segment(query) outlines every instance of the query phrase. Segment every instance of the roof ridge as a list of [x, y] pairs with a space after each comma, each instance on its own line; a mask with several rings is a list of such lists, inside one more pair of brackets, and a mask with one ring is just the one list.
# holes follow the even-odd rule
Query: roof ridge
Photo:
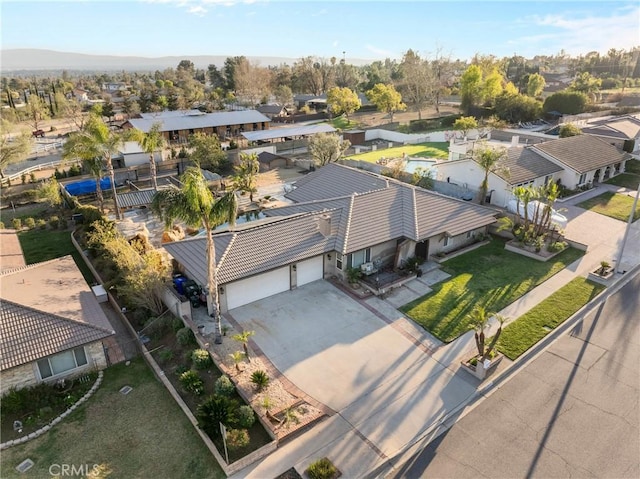
[[91, 323], [80, 321], [62, 316], [38, 309], [12, 301], [6, 300], [2, 300], [2, 306], [7, 303], [21, 308], [41, 314], [48, 318], [60, 320], [74, 324], [78, 326], [85, 327], [107, 333], [112, 334], [116, 334], [114, 329], [109, 330], [100, 326]]
[[[228, 253], [230, 250], [238, 235], [238, 232], [234, 232], [232, 236], [232, 238], [229, 242], [225, 250], [221, 256], [219, 261], [215, 265], [215, 257], [214, 260], [215, 267], [216, 273], [216, 282], [217, 280], [217, 270], [219, 270], [222, 266], [223, 265]], [[214, 248], [215, 246], [215, 240], [214, 242]]]
[[351, 200], [349, 204], [347, 217], [346, 220], [346, 224], [344, 237], [343, 244], [343, 254], [345, 254], [347, 245], [348, 243], [352, 216], [355, 198], [356, 194], [355, 193], [351, 196]]
[[48, 260], [19, 267], [3, 271], [0, 271], [0, 277], [6, 276], [27, 270], [31, 269], [51, 263], [57, 262], [62, 259], [68, 257], [73, 257], [69, 254], [64, 256]]
[[417, 207], [416, 193], [416, 189], [414, 187], [411, 191], [412, 211], [413, 215], [414, 227], [415, 238], [417, 239], [420, 238], [419, 233], [419, 227]]

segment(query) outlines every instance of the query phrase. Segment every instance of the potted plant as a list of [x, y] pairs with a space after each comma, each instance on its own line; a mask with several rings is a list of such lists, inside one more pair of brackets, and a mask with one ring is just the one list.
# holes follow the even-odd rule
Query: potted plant
[[600, 266], [596, 270], [589, 273], [588, 278], [589, 279], [603, 285], [608, 286], [610, 282], [609, 280], [614, 276], [614, 270], [609, 262], [603, 260], [600, 262]]
[[600, 262], [600, 266], [598, 269], [595, 273], [601, 276], [606, 276], [608, 272], [611, 265], [606, 261], [602, 261]]
[[[496, 367], [501, 361], [503, 356], [494, 349], [500, 336], [506, 318], [501, 315], [487, 312], [485, 308], [481, 306], [476, 306], [470, 314], [471, 321], [474, 326], [475, 332], [474, 336], [477, 350], [477, 354], [463, 362], [463, 366], [472, 373], [479, 379], [484, 379], [488, 371]], [[493, 316], [499, 321], [499, 327], [490, 344], [487, 346], [486, 342], [485, 331], [489, 325], [489, 319]]]
[[347, 279], [348, 283], [355, 287], [362, 276], [362, 272], [359, 268], [355, 268], [351, 267], [346, 270]]

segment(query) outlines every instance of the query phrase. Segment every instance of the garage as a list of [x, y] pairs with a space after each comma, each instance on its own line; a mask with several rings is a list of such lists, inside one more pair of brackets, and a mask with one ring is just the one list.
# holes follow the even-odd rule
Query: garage
[[297, 279], [296, 284], [298, 287], [303, 285], [323, 278], [323, 256], [317, 256], [297, 263]]
[[231, 283], [225, 286], [227, 309], [232, 309], [279, 293], [290, 290], [290, 271], [288, 266]]

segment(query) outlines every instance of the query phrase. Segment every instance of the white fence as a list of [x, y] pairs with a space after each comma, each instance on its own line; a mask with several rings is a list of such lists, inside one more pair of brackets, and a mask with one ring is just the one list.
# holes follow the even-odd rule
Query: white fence
[[[408, 134], [382, 129], [371, 129], [365, 131], [365, 141], [380, 140], [405, 144], [414, 144], [428, 142], [447, 142], [456, 137], [456, 134], [460, 135], [460, 132], [452, 131], [437, 131], [426, 133], [412, 134]], [[468, 132], [467, 138], [474, 138], [478, 136], [479, 132], [476, 130], [472, 130]]]
[[[12, 182], [21, 178], [23, 174], [27, 175], [32, 172], [44, 170], [54, 168], [60, 165], [62, 162], [61, 160], [57, 160], [46, 163], [38, 164], [20, 171], [12, 175], [8, 175], [1, 179], [3, 185], [7, 182]], [[82, 160], [70, 160], [64, 162], [65, 166], [67, 165], [80, 164]]]

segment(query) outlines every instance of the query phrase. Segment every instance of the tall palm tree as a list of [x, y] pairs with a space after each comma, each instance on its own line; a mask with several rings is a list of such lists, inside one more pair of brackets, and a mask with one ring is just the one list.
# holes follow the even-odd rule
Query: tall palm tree
[[217, 226], [226, 222], [234, 226], [237, 213], [237, 199], [234, 192], [229, 192], [220, 198], [216, 199], [208, 186], [201, 170], [195, 167], [189, 167], [181, 177], [182, 188], [172, 187], [158, 191], [154, 197], [151, 207], [153, 212], [163, 220], [167, 228], [171, 226], [174, 220], [179, 219], [191, 226], [201, 225], [206, 230], [207, 252], [207, 286], [208, 290], [207, 301], [208, 313], [216, 320], [215, 342], [220, 345], [222, 338], [219, 297], [217, 283], [217, 267], [215, 261], [215, 245], [212, 234], [213, 229]]
[[481, 193], [480, 204], [485, 204], [488, 190], [488, 184], [489, 174], [504, 170], [501, 162], [506, 156], [506, 148], [501, 148], [495, 149], [485, 146], [477, 150], [474, 155], [474, 159], [484, 171], [484, 177], [480, 187]]
[[253, 202], [253, 196], [257, 191], [257, 186], [256, 186], [259, 170], [259, 161], [256, 153], [248, 154], [240, 153], [240, 164], [234, 167], [235, 174], [233, 177], [234, 188], [238, 191], [249, 193], [250, 202]]
[[135, 130], [133, 137], [141, 146], [144, 151], [149, 154], [150, 172], [151, 182], [153, 189], [157, 190], [157, 184], [156, 165], [154, 157], [155, 152], [165, 147], [165, 140], [160, 130], [161, 126], [160, 122], [155, 122], [149, 131], [145, 133], [139, 130]]
[[71, 134], [68, 140], [64, 145], [62, 159], [77, 158], [82, 160], [96, 178], [96, 191], [101, 210], [104, 214], [104, 202], [100, 182], [103, 167], [106, 167], [110, 179], [116, 219], [121, 219], [117, 203], [117, 196], [112, 158], [126, 139], [124, 135], [111, 131], [99, 116], [92, 114], [87, 122], [80, 131]]

